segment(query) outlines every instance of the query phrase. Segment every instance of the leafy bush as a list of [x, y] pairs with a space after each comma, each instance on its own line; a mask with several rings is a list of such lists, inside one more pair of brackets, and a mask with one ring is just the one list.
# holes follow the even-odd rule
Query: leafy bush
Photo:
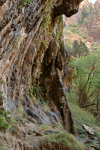
[[32, 85], [29, 86], [29, 91], [27, 93], [30, 97], [34, 99], [39, 99], [43, 104], [44, 102], [44, 91], [42, 87], [35, 85], [34, 86]]
[[74, 55], [76, 56], [77, 54], [79, 57], [86, 56], [89, 54], [89, 50], [85, 43], [80, 40], [80, 42], [79, 44], [77, 40], [76, 39], [73, 43], [73, 48], [72, 46], [73, 54]]
[[1, 110], [0, 113], [0, 130], [6, 131], [6, 129], [8, 129], [12, 126], [17, 126], [17, 122], [14, 120], [13, 119], [11, 115], [11, 112], [9, 111], [5, 111]]
[[2, 110], [0, 111], [0, 115], [4, 115], [5, 112]]
[[23, 7], [23, 5], [26, 5], [30, 2], [32, 2], [32, 0], [22, 0], [19, 6], [20, 9], [24, 8]]
[[3, 91], [0, 91], [0, 97], [3, 93]]
[[9, 128], [9, 124], [8, 123], [4, 118], [4, 117], [0, 115], [0, 129], [4, 130], [2, 129], [8, 129]]

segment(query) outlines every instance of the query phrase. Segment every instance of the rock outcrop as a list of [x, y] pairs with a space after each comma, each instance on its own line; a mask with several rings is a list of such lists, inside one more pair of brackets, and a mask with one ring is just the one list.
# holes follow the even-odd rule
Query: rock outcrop
[[75, 14], [69, 18], [68, 19], [67, 17], [66, 24], [78, 24], [78, 23], [82, 16], [82, 11], [84, 6], [88, 8], [87, 9], [88, 12], [90, 8], [89, 7], [90, 4], [88, 0], [83, 0], [85, 1], [82, 1], [81, 5], [80, 3], [79, 11]]
[[[64, 91], [63, 85], [63, 81], [65, 77], [63, 69], [65, 59], [63, 49], [62, 35], [63, 25], [62, 14], [64, 14], [68, 17], [72, 15], [78, 11], [79, 4], [82, 0], [29, 0], [24, 1], [18, 0], [1, 0], [0, 3], [0, 65], [0, 79], [3, 83], [0, 83], [1, 87], [1, 91], [3, 91], [3, 105], [9, 110], [13, 112], [13, 114], [17, 114], [17, 108], [20, 106], [23, 114], [27, 116], [32, 122], [39, 123], [52, 123], [53, 118], [55, 122], [62, 120], [63, 124], [68, 131], [73, 132], [73, 123], [68, 105]], [[51, 110], [49, 113], [41, 108], [39, 112], [39, 104], [35, 105], [33, 101], [34, 98], [39, 101], [43, 101], [48, 102]], [[47, 116], [47, 120], [45, 119]]]

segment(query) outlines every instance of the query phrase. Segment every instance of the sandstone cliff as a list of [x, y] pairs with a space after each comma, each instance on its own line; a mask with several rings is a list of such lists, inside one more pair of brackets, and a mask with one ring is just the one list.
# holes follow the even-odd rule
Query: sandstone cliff
[[[64, 73], [65, 54], [63, 48], [62, 34], [63, 26], [62, 16], [59, 15], [65, 14], [68, 18], [69, 17], [77, 12], [80, 4], [81, 0], [45, 0], [27, 0], [23, 1], [19, 0], [1, 0], [0, 3], [0, 65], [0, 91], [4, 91], [0, 99], [1, 103], [0, 109], [3, 109], [2, 105], [8, 110], [12, 112], [15, 117], [19, 115], [16, 109], [20, 107], [21, 113], [26, 118], [32, 122], [36, 124], [54, 124], [61, 121], [63, 124], [66, 130], [73, 133], [73, 122], [71, 117], [71, 113], [67, 103], [66, 96], [64, 92], [64, 85], [66, 69]], [[44, 102], [49, 104], [50, 110], [46, 111], [42, 106]], [[39, 102], [35, 104], [35, 100]]]

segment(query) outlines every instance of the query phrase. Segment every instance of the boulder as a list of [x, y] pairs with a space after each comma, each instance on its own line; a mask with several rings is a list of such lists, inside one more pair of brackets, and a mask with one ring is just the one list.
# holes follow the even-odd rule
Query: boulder
[[94, 135], [94, 130], [90, 127], [85, 125], [81, 126], [86, 130], [88, 134]]

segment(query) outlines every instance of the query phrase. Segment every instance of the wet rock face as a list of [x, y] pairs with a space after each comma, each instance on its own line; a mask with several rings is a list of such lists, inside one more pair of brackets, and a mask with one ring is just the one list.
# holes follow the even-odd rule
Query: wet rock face
[[[33, 111], [31, 117], [34, 116], [39, 119], [39, 114], [34, 114], [34, 102], [33, 102], [27, 98], [27, 94], [28, 90], [31, 97], [33, 95], [36, 99], [40, 101], [44, 100], [46, 102], [48, 101], [50, 105], [51, 111], [57, 114], [62, 121], [66, 129], [73, 132], [73, 128], [71, 116], [63, 88], [63, 84], [64, 72], [63, 73], [64, 60], [62, 38], [62, 33], [63, 27], [61, 14], [64, 14], [69, 17], [78, 11], [78, 7], [81, 0], [57, 0], [59, 1], [53, 0], [48, 1], [46, 0], [29, 0], [25, 1], [17, 0], [1, 0], [0, 3], [0, 80], [2, 80], [4, 84], [2, 86], [3, 92], [5, 99], [6, 104], [6, 108], [11, 110], [12, 112], [16, 112], [17, 106], [21, 105], [23, 108], [23, 112], [28, 115], [30, 114], [28, 110], [28, 114], [26, 109]], [[43, 121], [45, 121], [46, 113], [43, 109], [42, 112], [44, 115], [41, 116]], [[30, 119], [34, 122], [34, 117]], [[43, 94], [40, 95], [41, 89]], [[48, 120], [50, 123], [50, 117]]]

